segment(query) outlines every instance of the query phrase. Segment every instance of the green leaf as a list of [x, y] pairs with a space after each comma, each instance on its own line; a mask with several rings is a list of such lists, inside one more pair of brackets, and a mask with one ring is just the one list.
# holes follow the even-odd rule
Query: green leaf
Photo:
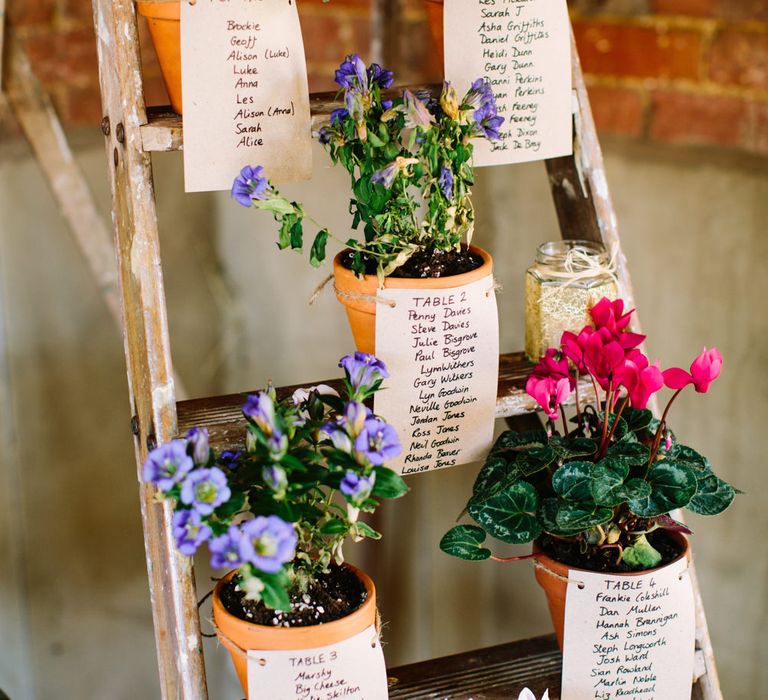
[[556, 494], [567, 500], [585, 504], [592, 504], [594, 501], [592, 493], [592, 471], [594, 466], [591, 462], [581, 461], [573, 461], [565, 464], [554, 472], [552, 479], [552, 487]]
[[382, 535], [367, 524], [367, 523], [359, 521], [354, 525], [359, 534], [370, 539], [377, 540], [381, 539]]
[[508, 430], [501, 434], [491, 449], [491, 455], [508, 450], [514, 450], [519, 451], [530, 448], [537, 447], [543, 447], [547, 445], [548, 439], [546, 432], [541, 430], [517, 432], [517, 431]]
[[381, 466], [376, 466], [374, 470], [376, 478], [372, 491], [372, 495], [382, 498], [389, 499], [399, 498], [409, 491], [409, 488], [403, 479], [391, 469]]
[[708, 459], [689, 447], [681, 444], [675, 444], [666, 455], [667, 459], [676, 463], [683, 463], [697, 471], [711, 471], [711, 465]]
[[215, 513], [217, 517], [223, 520], [228, 519], [242, 509], [245, 503], [245, 497], [244, 493], [232, 489], [231, 495], [229, 499], [215, 510]]
[[519, 544], [527, 543], [538, 537], [542, 529], [536, 515], [539, 498], [536, 489], [529, 483], [520, 481], [494, 494], [489, 498], [481, 503], [470, 502], [468, 509], [470, 516], [491, 535], [506, 543]]
[[625, 442], [614, 443], [607, 449], [607, 456], [618, 460], [629, 466], [639, 466], [647, 463], [650, 456], [650, 449], [644, 445], [636, 442]]
[[530, 476], [548, 467], [556, 458], [556, 454], [554, 448], [548, 446], [530, 448], [518, 454], [515, 465], [524, 476]]
[[[620, 415], [614, 434], [614, 440], [618, 441], [629, 435], [629, 429], [627, 423], [624, 418]], [[608, 428], [611, 429], [616, 421], [616, 413], [610, 413], [608, 420]], [[600, 420], [602, 421], [604, 416], [604, 412], [600, 412]], [[634, 435], [632, 435], [633, 439]]]
[[313, 267], [317, 267], [325, 260], [326, 252], [326, 246], [329, 235], [329, 231], [326, 229], [322, 229], [317, 234], [313, 242], [310, 253], [310, 262]]
[[693, 512], [702, 515], [715, 515], [727, 509], [735, 498], [735, 489], [730, 485], [712, 473], [703, 473], [697, 473], [697, 492], [686, 507]]
[[505, 458], [491, 454], [487, 459], [484, 465], [480, 470], [473, 486], [473, 497], [483, 498], [488, 495], [505, 480], [513, 469], [512, 465], [508, 462]]
[[264, 584], [264, 588], [261, 593], [262, 600], [267, 607], [274, 610], [285, 611], [290, 611], [291, 607], [291, 601], [286, 589], [287, 585], [287, 579], [283, 571], [276, 574], [268, 574], [260, 572], [258, 577]]
[[632, 513], [641, 517], [653, 517], [667, 513], [672, 510], [688, 505], [697, 490], [697, 481], [695, 472], [687, 466], [666, 460], [655, 463], [649, 470], [646, 479], [651, 488], [651, 494], [645, 497], [629, 500], [629, 507]]
[[640, 500], [649, 497], [652, 491], [649, 483], [639, 478], [633, 478], [624, 483], [624, 488], [625, 500]]
[[347, 523], [337, 518], [334, 518], [324, 523], [320, 528], [321, 534], [328, 535], [335, 535], [347, 532], [348, 528]]
[[538, 513], [540, 521], [545, 531], [556, 536], [571, 536], [576, 534], [581, 531], [581, 527], [571, 528], [564, 528], [558, 524], [557, 517], [559, 511], [563, 503], [560, 499], [554, 498], [547, 498], [542, 501]]
[[627, 406], [622, 413], [622, 417], [627, 423], [629, 431], [636, 433], [648, 427], [653, 419], [653, 413], [648, 409], [637, 409]]
[[452, 556], [467, 560], [476, 561], [488, 559], [491, 555], [491, 551], [482, 546], [486, 538], [486, 533], [481, 527], [470, 525], [459, 525], [448, 531], [439, 542], [441, 550]]
[[662, 561], [662, 556], [647, 540], [645, 535], [641, 535], [631, 546], [624, 548], [622, 555], [622, 559], [630, 569], [639, 570], [646, 570], [651, 569], [659, 565]]
[[610, 508], [596, 505], [580, 504], [564, 502], [560, 504], [556, 517], [556, 523], [558, 527], [567, 532], [572, 533], [584, 531], [605, 523], [611, 520], [613, 516], [613, 510]]
[[290, 228], [290, 244], [292, 249], [297, 250], [301, 250], [303, 245], [303, 225], [301, 219], [297, 219]]
[[629, 473], [629, 466], [621, 460], [609, 457], [596, 464], [593, 471], [592, 494], [595, 503], [602, 506], [615, 507], [627, 500], [624, 486], [624, 482]]
[[594, 454], [597, 450], [598, 446], [596, 442], [589, 438], [580, 437], [568, 440], [558, 435], [551, 437], [549, 443], [555, 451], [558, 457], [564, 461], [571, 460], [577, 457], [590, 456]]

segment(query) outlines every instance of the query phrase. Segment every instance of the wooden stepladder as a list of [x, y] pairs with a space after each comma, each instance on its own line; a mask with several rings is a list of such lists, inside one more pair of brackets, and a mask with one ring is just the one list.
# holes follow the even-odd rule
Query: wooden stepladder
[[[106, 148], [112, 189], [118, 270], [137, 464], [142, 465], [148, 450], [194, 425], [207, 426], [215, 448], [234, 447], [242, 442], [245, 428], [240, 411], [244, 393], [178, 402], [172, 372], [150, 152], [179, 150], [183, 139], [182, 118], [166, 110], [147, 110], [144, 105], [135, 14], [132, 0], [93, 0], [99, 57]], [[170, 531], [170, 507], [155, 501], [150, 487], [139, 486], [162, 692], [166, 700], [207, 698], [206, 682], [191, 560], [176, 553]], [[534, 690], [549, 687], [553, 700], [559, 696], [560, 657], [553, 638], [547, 637], [396, 669], [390, 673], [398, 680], [390, 689], [390, 698], [444, 697], [459, 700], [482, 694], [484, 698], [510, 698], [523, 682]], [[603, 162], [578, 58], [574, 44], [574, 155], [545, 162], [563, 237], [600, 241], [618, 253], [618, 274], [624, 297], [632, 305], [632, 287], [605, 178]], [[531, 367], [522, 352], [501, 355], [497, 417], [522, 417], [535, 411], [534, 401], [524, 392], [524, 381]], [[697, 600], [697, 674], [693, 697], [711, 700], [722, 698], [703, 611], [694, 577]], [[392, 47], [393, 35], [382, 29], [397, 22], [401, 3], [374, 0], [375, 48]], [[312, 95], [313, 127], [321, 126], [335, 105], [331, 94]], [[478, 659], [488, 666], [488, 674], [477, 673]]]

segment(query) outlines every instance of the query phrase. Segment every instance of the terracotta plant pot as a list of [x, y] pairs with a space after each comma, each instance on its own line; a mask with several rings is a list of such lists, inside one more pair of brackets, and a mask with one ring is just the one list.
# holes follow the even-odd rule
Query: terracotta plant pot
[[182, 113], [181, 55], [180, 44], [180, 2], [157, 3], [140, 1], [136, 3], [139, 14], [147, 18], [149, 29], [159, 62], [164, 82], [174, 111], [180, 114]]
[[[562, 651], [563, 645], [566, 595], [568, 584], [569, 570], [581, 571], [585, 570], [563, 564], [542, 553], [538, 546], [535, 542], [533, 548], [534, 553], [538, 553], [534, 570], [536, 579], [545, 592], [551, 617], [559, 645]], [[676, 559], [665, 566], [669, 566], [684, 557], [690, 557], [690, 548], [686, 537], [680, 533], [668, 532], [668, 536], [684, 549]], [[610, 574], [615, 576], [630, 577], [636, 577], [665, 567], [659, 567], [654, 569], [630, 573]]]
[[443, 64], [444, 25], [443, 24], [444, 0], [425, 0], [427, 16], [431, 35], [433, 40], [434, 48], [437, 54], [436, 61], [441, 68]]
[[[375, 355], [376, 302], [349, 298], [343, 294], [375, 296], [379, 285], [377, 275], [366, 275], [361, 280], [353, 272], [342, 265], [341, 261], [346, 251], [342, 251], [334, 258], [334, 282], [338, 300], [345, 306], [357, 350]], [[392, 289], [419, 289], [428, 290], [457, 288], [477, 281], [493, 273], [493, 263], [490, 254], [479, 248], [470, 245], [470, 251], [483, 258], [483, 263], [479, 268], [463, 274], [437, 278], [408, 278], [386, 277], [384, 287]]]
[[376, 623], [376, 591], [372, 580], [366, 574], [350, 564], [343, 564], [361, 580], [366, 592], [366, 599], [358, 609], [346, 617], [320, 625], [294, 628], [280, 628], [255, 624], [244, 621], [227, 612], [222, 603], [220, 595], [222, 589], [237, 572], [232, 571], [220, 580], [215, 587], [213, 597], [213, 615], [219, 641], [229, 651], [244, 692], [248, 698], [247, 650], [296, 650], [316, 648], [338, 643], [359, 634]]

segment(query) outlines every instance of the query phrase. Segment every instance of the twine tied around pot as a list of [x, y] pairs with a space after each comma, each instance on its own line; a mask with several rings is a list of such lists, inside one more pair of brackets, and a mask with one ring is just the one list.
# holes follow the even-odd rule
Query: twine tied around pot
[[[577, 584], [578, 589], [585, 589], [585, 582], [581, 581], [564, 576], [550, 569], [536, 559], [534, 559], [533, 562], [534, 567], [550, 576], [570, 584]], [[690, 563], [687, 559], [686, 562], [686, 568], [679, 573], [678, 580], [682, 581], [684, 576], [688, 571]], [[611, 575], [609, 571], [607, 575]], [[637, 572], [641, 574], [645, 572]]]
[[595, 252], [584, 246], [576, 245], [568, 250], [562, 264], [563, 270], [553, 270], [546, 266], [536, 265], [547, 278], [561, 280], [565, 283], [561, 287], [569, 287], [583, 280], [593, 279], [603, 276], [610, 278], [618, 289], [620, 285], [617, 274], [617, 262], [619, 250], [617, 245], [613, 245], [607, 262], [603, 262], [600, 255], [596, 255]]

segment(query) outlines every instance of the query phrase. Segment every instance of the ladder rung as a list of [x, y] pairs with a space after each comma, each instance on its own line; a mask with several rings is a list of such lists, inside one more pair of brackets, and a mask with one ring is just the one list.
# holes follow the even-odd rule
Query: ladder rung
[[[245, 422], [240, 409], [250, 392], [196, 399], [179, 402], [177, 406], [179, 435], [183, 435], [193, 426], [208, 427], [211, 443], [217, 449], [236, 449], [243, 444], [245, 436]], [[498, 393], [496, 414], [499, 418], [528, 414], [537, 410], [536, 402], [525, 392], [524, 387], [527, 377], [533, 366], [522, 352], [500, 355]], [[297, 388], [323, 383], [338, 387], [339, 379], [310, 382], [278, 389], [278, 395], [283, 396], [290, 394]], [[592, 386], [583, 380], [579, 386], [580, 395], [588, 400], [594, 397]]]
[[[141, 130], [143, 149], [148, 152], [158, 151], [163, 152], [181, 150], [183, 142], [183, 124], [181, 115], [175, 113], [168, 106], [147, 108], [147, 123], [141, 126]], [[331, 112], [342, 104], [337, 98], [337, 92], [319, 92], [310, 94], [310, 107], [312, 118], [312, 131], [315, 132], [328, 123]], [[400, 86], [384, 92], [384, 96], [391, 97], [399, 96], [404, 86], [413, 91], [424, 89], [429, 89], [433, 92], [440, 89], [440, 85], [422, 85]]]
[[562, 658], [554, 637], [550, 635], [426, 661], [388, 670], [390, 682], [389, 700], [423, 700], [430, 698], [445, 700], [465, 700], [481, 698], [485, 700], [509, 700], [516, 697], [524, 687], [529, 687], [539, 699], [547, 688], [553, 700], [559, 697]]

